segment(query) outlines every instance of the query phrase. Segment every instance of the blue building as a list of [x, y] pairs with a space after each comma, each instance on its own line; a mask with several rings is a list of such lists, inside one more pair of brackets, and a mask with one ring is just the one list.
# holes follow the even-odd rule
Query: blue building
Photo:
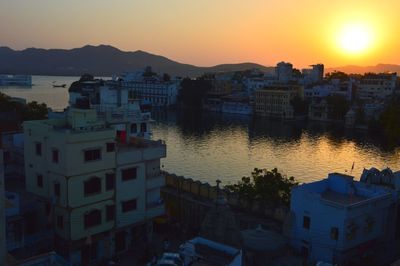
[[378, 260], [382, 263], [382, 254], [387, 253], [389, 242], [393, 237], [395, 229], [395, 223], [393, 218], [395, 214], [396, 192], [387, 188], [356, 181], [350, 176], [336, 173], [328, 174], [328, 179], [301, 185], [292, 189], [291, 204], [292, 219], [291, 224], [291, 243], [298, 252], [302, 252], [309, 262], [315, 262], [322, 261], [342, 265], [350, 263], [360, 265], [367, 261]]

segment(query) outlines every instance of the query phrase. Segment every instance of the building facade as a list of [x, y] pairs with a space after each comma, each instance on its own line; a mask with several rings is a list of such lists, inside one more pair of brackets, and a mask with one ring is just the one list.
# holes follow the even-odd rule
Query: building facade
[[164, 213], [164, 208], [159, 196], [164, 180], [160, 171], [160, 159], [166, 155], [166, 147], [164, 143], [131, 136], [131, 120], [127, 117], [118, 117], [112, 122], [98, 117], [98, 112], [94, 109], [70, 107], [64, 116], [46, 120], [24, 122], [26, 187], [28, 191], [36, 195], [42, 202], [43, 223], [50, 221], [56, 233], [56, 251], [74, 265], [87, 265], [91, 262], [99, 262], [140, 243], [141, 239], [135, 234], [136, 230], [143, 227], [151, 229], [152, 219]]
[[302, 87], [298, 86], [276, 86], [272, 87], [258, 90], [255, 93], [255, 103], [254, 112], [258, 115], [270, 117], [275, 117], [285, 119], [290, 119], [294, 117], [294, 111], [292, 106], [291, 101], [295, 96], [303, 97], [303, 91]]
[[367, 73], [361, 78], [358, 85], [356, 94], [359, 99], [367, 100], [371, 100], [384, 99], [394, 94], [396, 87], [397, 77], [397, 73], [384, 73], [376, 74], [372, 73]]
[[291, 242], [295, 249], [300, 252], [311, 262], [321, 261], [340, 265], [351, 264], [362, 265], [368, 262], [385, 265], [382, 255], [387, 251], [387, 241], [394, 232], [393, 216], [395, 197], [391, 191], [381, 187], [354, 181], [352, 176], [334, 173], [328, 175], [327, 179], [303, 185], [293, 188], [291, 197], [292, 227]]
[[123, 80], [121, 83], [124, 88], [128, 89], [130, 99], [138, 99], [143, 100], [152, 104], [152, 106], [161, 107], [168, 107], [176, 105], [177, 102], [178, 90], [180, 86], [178, 81], [163, 81], [155, 80], [133, 81], [127, 81]]
[[5, 218], [5, 198], [4, 177], [4, 171], [3, 156], [3, 152], [0, 148], [0, 265], [5, 265], [6, 263], [6, 239]]

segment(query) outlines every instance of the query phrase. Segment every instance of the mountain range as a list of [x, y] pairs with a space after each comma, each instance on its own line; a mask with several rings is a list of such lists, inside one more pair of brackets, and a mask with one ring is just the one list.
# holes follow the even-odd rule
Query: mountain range
[[266, 71], [271, 71], [273, 68], [251, 63], [227, 64], [218, 65], [210, 67], [201, 67], [193, 65], [180, 63], [159, 55], [156, 55], [142, 51], [126, 52], [111, 46], [105, 45], [94, 46], [88, 45], [81, 48], [76, 48], [68, 50], [64, 49], [47, 49], [30, 48], [19, 51], [14, 50], [8, 47], [0, 47], [0, 73], [7, 74], [55, 75], [79, 76], [85, 73], [89, 73], [98, 76], [109, 76], [127, 71], [132, 71], [151, 66], [154, 72], [162, 73], [167, 73], [174, 76], [184, 76], [194, 77], [199, 76], [206, 72], [212, 72], [235, 71], [257, 68]]
[[[71, 49], [50, 49], [30, 48], [19, 51], [6, 47], [0, 47], [0, 73], [5, 74], [57, 75], [62, 75], [79, 76], [85, 73], [89, 73], [98, 76], [109, 76], [127, 71], [132, 71], [150, 66], [158, 73], [168, 73], [174, 76], [186, 76], [195, 77], [207, 72], [237, 71], [255, 68], [268, 72], [273, 71], [273, 67], [264, 66], [259, 64], [251, 63], [224, 64], [208, 67], [201, 67], [189, 64], [185, 64], [174, 61], [163, 56], [153, 54], [139, 50], [132, 52], [122, 51], [114, 47], [107, 45], [103, 45], [95, 46], [87, 45], [83, 47]], [[358, 66], [347, 66], [332, 68], [327, 68], [325, 72], [340, 71], [348, 73], [383, 72], [387, 71], [400, 73], [400, 65], [386, 64], [377, 64], [379, 65], [366, 67]]]

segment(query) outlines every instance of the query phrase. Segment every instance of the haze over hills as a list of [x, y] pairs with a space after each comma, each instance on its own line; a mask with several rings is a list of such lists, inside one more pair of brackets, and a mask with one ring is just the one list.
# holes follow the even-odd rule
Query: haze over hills
[[[168, 73], [174, 76], [186, 76], [195, 77], [207, 72], [215, 72], [244, 70], [254, 68], [258, 68], [264, 71], [273, 71], [273, 67], [269, 67], [253, 63], [224, 64], [208, 67], [201, 67], [193, 65], [180, 63], [159, 55], [155, 55], [144, 51], [125, 52], [108, 45], [104, 45], [94, 46], [89, 45], [79, 48], [69, 49], [50, 49], [30, 48], [19, 51], [14, 50], [8, 47], [0, 47], [0, 73], [9, 74], [55, 75], [65, 75], [78, 76], [84, 73], [89, 73], [99, 76], [109, 76], [127, 71], [132, 71], [145, 68], [147, 66], [152, 66], [153, 70], [160, 73]], [[347, 66], [332, 68], [327, 68], [325, 72], [340, 71], [348, 73], [383, 72], [400, 72], [400, 65], [386, 64], [377, 64], [379, 65], [366, 67], [358, 66]]]
[[168, 73], [174, 76], [186, 76], [195, 77], [207, 72], [232, 71], [242, 70], [254, 68], [259, 68], [265, 71], [271, 71], [273, 68], [252, 63], [226, 64], [209, 67], [200, 67], [193, 65], [180, 63], [162, 56], [156, 55], [142, 51], [128, 52], [122, 51], [114, 47], [106, 45], [92, 46], [88, 45], [81, 48], [76, 48], [68, 50], [64, 49], [47, 49], [29, 48], [21, 51], [17, 51], [7, 47], [0, 47], [0, 73], [9, 74], [55, 75], [80, 75], [84, 73], [90, 73], [99, 76], [109, 76], [127, 71], [132, 71], [145, 68], [147, 66], [152, 66], [153, 70], [160, 73]]

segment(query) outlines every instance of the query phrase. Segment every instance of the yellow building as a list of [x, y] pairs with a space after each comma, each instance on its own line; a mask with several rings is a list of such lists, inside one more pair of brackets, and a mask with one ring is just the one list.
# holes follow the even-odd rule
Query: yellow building
[[274, 117], [286, 119], [290, 119], [294, 117], [294, 112], [293, 108], [291, 104], [291, 100], [296, 96], [303, 98], [303, 87], [299, 86], [276, 86], [263, 89], [255, 90], [255, 106], [254, 111], [257, 115], [270, 117]]

